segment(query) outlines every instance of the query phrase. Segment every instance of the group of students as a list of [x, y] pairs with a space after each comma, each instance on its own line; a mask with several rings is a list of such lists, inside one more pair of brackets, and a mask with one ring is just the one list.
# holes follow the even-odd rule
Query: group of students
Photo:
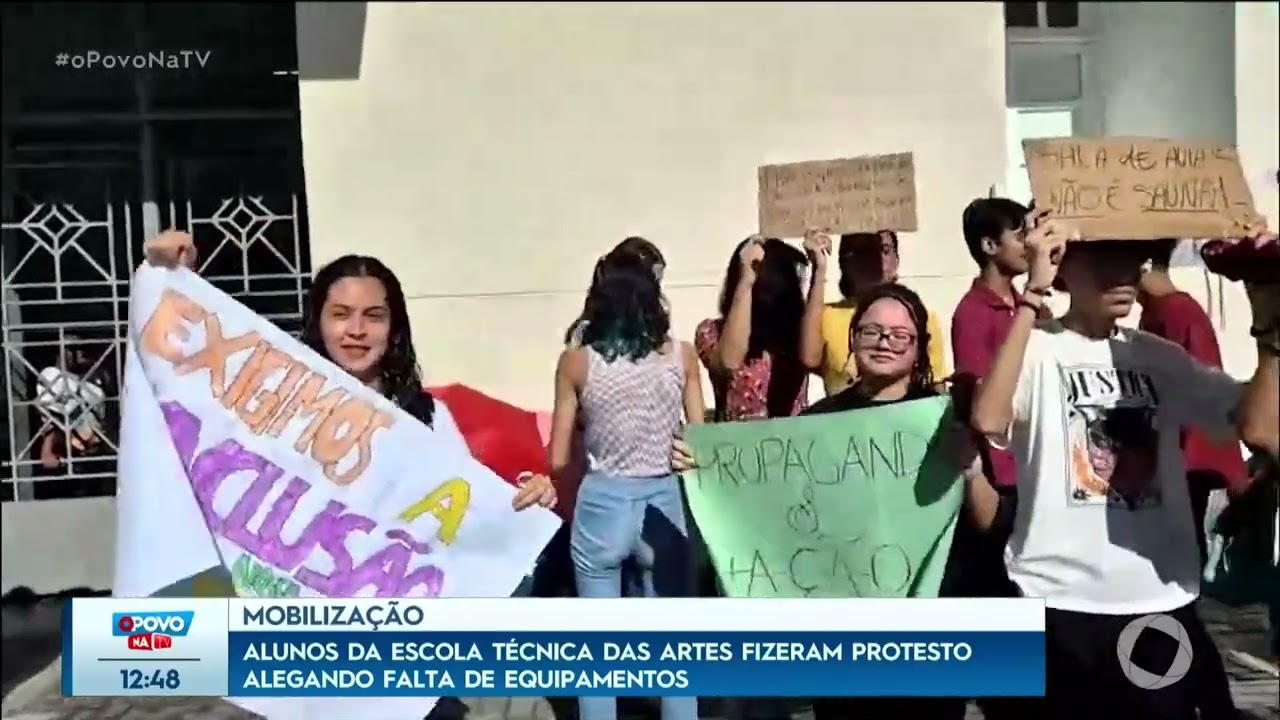
[[[1228, 377], [1201, 348], [1214, 334], [1190, 320], [1191, 307], [1166, 280], [1170, 243], [1150, 241], [1080, 241], [1068, 225], [1009, 200], [985, 197], [963, 212], [963, 235], [980, 274], [955, 310], [950, 335], [958, 372], [946, 368], [940, 324], [914, 291], [897, 281], [899, 246], [894, 233], [806, 234], [800, 250], [778, 239], [752, 236], [735, 247], [726, 272], [717, 315], [698, 324], [693, 344], [675, 340], [661, 286], [666, 261], [654, 244], [630, 237], [598, 261], [581, 315], [568, 330], [557, 366], [549, 458], [553, 476], [571, 467], [580, 443], [590, 464], [578, 490], [568, 541], [579, 596], [622, 597], [625, 567], [635, 568], [634, 591], [650, 597], [696, 595], [695, 548], [677, 475], [695, 463], [679, 429], [705, 420], [700, 364], [710, 373], [717, 422], [838, 412], [952, 393], [969, 425], [947, 429], [954, 462], [966, 485], [963, 515], [947, 566], [941, 594], [952, 596], [1025, 595], [1047, 599], [1047, 698], [979, 700], [988, 719], [1098, 716], [1169, 720], [1236, 717], [1222, 662], [1195, 610], [1201, 566], [1196, 520], [1206, 487], [1242, 487], [1224, 444], [1240, 442], [1273, 459], [1280, 451], [1280, 294], [1274, 285], [1249, 286], [1259, 365], [1246, 384]], [[429, 426], [447, 442], [464, 443], [446, 407], [422, 390], [403, 293], [394, 274], [374, 258], [347, 255], [320, 269], [310, 290], [302, 340]], [[1171, 615], [1185, 627], [1193, 647], [1192, 668], [1182, 681], [1157, 690], [1140, 689], [1125, 680], [1115, 649], [1120, 633], [1130, 621], [1153, 612]], [[963, 718], [967, 700], [828, 698], [812, 702], [817, 720], [910, 717]], [[163, 265], [196, 264], [191, 237], [171, 231], [147, 244], [148, 261]], [[517, 508], [556, 504], [556, 485], [545, 475], [525, 475], [514, 501]], [[613, 698], [579, 698], [580, 720], [615, 720], [618, 712]], [[697, 698], [662, 698], [663, 720], [696, 720]], [[1118, 325], [1141, 297], [1145, 326], [1190, 348]], [[828, 264], [834, 250], [842, 301], [825, 302]], [[1052, 319], [1043, 302], [1054, 290], [1069, 294], [1070, 310]], [[808, 379], [820, 375], [828, 397], [809, 406]], [[440, 705], [433, 717], [466, 711], [456, 703]], [[1274, 236], [1257, 235], [1244, 242], [1275, 242]], [[1027, 276], [1021, 293], [1013, 280]]]
[[[1194, 609], [1205, 552], [1202, 521], [1209, 491], [1221, 488], [1238, 497], [1248, 483], [1239, 444], [1274, 458], [1278, 447], [1280, 312], [1277, 285], [1249, 286], [1259, 365], [1250, 381], [1241, 384], [1223, 372], [1213, 326], [1195, 299], [1177, 290], [1168, 272], [1176, 240], [1080, 242], [1069, 225], [1007, 198], [983, 198], [966, 207], [960, 225], [979, 274], [955, 309], [950, 327], [956, 372], [947, 370], [939, 320], [897, 276], [900, 246], [892, 232], [848, 234], [838, 238], [807, 232], [800, 250], [778, 239], [752, 236], [735, 247], [725, 274], [718, 314], [698, 324], [692, 346], [672, 340], [660, 287], [665, 262], [654, 246], [633, 237], [601, 259], [582, 314], [559, 361], [551, 454], [553, 468], [565, 467], [575, 430], [584, 432], [593, 470], [583, 482], [570, 544], [580, 593], [593, 597], [622, 595], [624, 562], [638, 559], [646, 578], [689, 578], [662, 568], [688, 564], [683, 554], [645, 542], [646, 519], [656, 514], [687, 536], [676, 473], [694, 466], [690, 449], [676, 439], [669, 468], [662, 456], [673, 430], [703, 420], [695, 356], [711, 377], [715, 421], [742, 421], [846, 411], [952, 393], [968, 425], [951, 430], [954, 461], [966, 484], [965, 505], [942, 586], [944, 596], [1039, 596], [1047, 599], [1047, 698], [977, 700], [988, 719], [1037, 717], [1232, 718], [1236, 715], [1221, 657]], [[1128, 624], [1152, 613], [1168, 614], [1184, 627], [1192, 649], [1192, 668], [1181, 681], [1156, 689], [1140, 688], [1125, 677], [1116, 647]], [[816, 699], [816, 718], [964, 717], [967, 699]], [[1168, 667], [1170, 649], [1144, 640], [1129, 657], [1140, 667]], [[697, 717], [692, 698], [664, 698], [663, 718], [681, 720]], [[613, 720], [612, 699], [581, 700], [582, 720]], [[749, 703], [744, 718], [787, 718], [785, 702]], [[828, 265], [834, 249], [842, 300], [825, 302]], [[1044, 302], [1055, 291], [1069, 295], [1070, 308], [1055, 319]], [[647, 594], [693, 594], [694, 586], [648, 584]], [[820, 375], [828, 397], [809, 406], [808, 379]], [[1119, 324], [1141, 302], [1140, 330]], [[1255, 230], [1241, 242], [1275, 242], [1275, 237]]]

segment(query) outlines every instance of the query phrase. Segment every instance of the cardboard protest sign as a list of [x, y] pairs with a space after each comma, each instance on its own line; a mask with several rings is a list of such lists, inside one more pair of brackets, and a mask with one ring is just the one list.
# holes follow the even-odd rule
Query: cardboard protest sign
[[886, 155], [763, 166], [759, 168], [759, 221], [761, 234], [770, 237], [789, 238], [800, 237], [809, 228], [825, 229], [835, 233], [870, 232], [885, 230], [912, 232], [917, 229], [915, 175], [912, 153]]
[[[192, 273], [144, 266], [133, 278], [120, 462], [115, 594], [124, 597], [172, 594], [187, 586], [195, 594], [215, 593], [230, 586], [238, 595], [262, 597], [509, 597], [560, 524], [555, 515], [540, 508], [517, 513], [511, 506], [514, 488], [374, 391]], [[436, 702], [432, 698], [344, 701], [259, 698], [234, 702], [267, 717], [347, 720], [352, 717], [423, 717]]]
[[946, 397], [836, 414], [763, 421], [688, 426], [686, 433], [699, 468], [683, 475], [689, 505], [726, 594], [733, 597], [937, 597], [964, 491], [959, 473], [933, 440], [951, 415]]
[[1235, 148], [1228, 145], [1199, 144], [1160, 139], [1116, 137], [1097, 140], [1066, 138], [1023, 141], [1029, 180], [1037, 206], [1051, 208], [1057, 216], [1076, 224], [1084, 239], [1214, 238], [1237, 234], [1258, 215]]

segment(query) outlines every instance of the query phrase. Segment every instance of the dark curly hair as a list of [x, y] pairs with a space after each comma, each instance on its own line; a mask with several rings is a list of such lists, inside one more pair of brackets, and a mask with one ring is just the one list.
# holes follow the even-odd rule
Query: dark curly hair
[[352, 254], [340, 257], [327, 264], [317, 272], [308, 293], [301, 336], [302, 342], [327, 359], [331, 359], [324, 345], [320, 327], [320, 318], [331, 287], [339, 280], [350, 277], [372, 277], [383, 285], [390, 314], [390, 334], [387, 349], [380, 361], [381, 389], [385, 397], [426, 425], [431, 426], [434, 413], [434, 401], [424, 388], [421, 374], [412, 340], [406, 301], [400, 282], [393, 272], [376, 258]]
[[[642, 266], [657, 277], [658, 273], [656, 269], [666, 265], [664, 256], [654, 244], [639, 236], [631, 236], [626, 238], [598, 260], [593, 271], [591, 286], [588, 290], [588, 296], [604, 274], [614, 267], [633, 265]], [[586, 311], [585, 302], [583, 311], [567, 328], [564, 338], [564, 343], [569, 344], [582, 327]]]
[[[751, 328], [746, 359], [753, 360], [768, 352], [774, 364], [767, 392], [766, 404], [770, 418], [789, 416], [796, 396], [806, 378], [806, 371], [800, 367], [799, 348], [805, 304], [805, 294], [800, 272], [809, 263], [802, 251], [776, 238], [766, 238], [764, 242], [764, 255], [756, 272], [756, 279], [752, 289], [752, 306]], [[730, 257], [719, 300], [719, 314], [722, 322], [727, 318], [732, 307], [734, 295], [742, 275], [740, 253], [753, 238], [748, 238], [737, 245]]]
[[[755, 359], [767, 351], [773, 356], [798, 356], [801, 324], [805, 306], [804, 290], [799, 270], [807, 265], [807, 259], [800, 250], [776, 238], [766, 238], [764, 242], [764, 256], [757, 269], [752, 294], [752, 330], [748, 345], [747, 360]], [[719, 312], [722, 319], [727, 318], [732, 307], [734, 295], [742, 275], [740, 253], [752, 238], [748, 238], [736, 247], [730, 257], [719, 299]]]
[[928, 311], [917, 293], [903, 285], [894, 282], [877, 286], [857, 296], [857, 309], [851, 319], [849, 327], [849, 341], [851, 350], [857, 345], [854, 343], [856, 330], [865, 314], [874, 303], [882, 299], [893, 299], [906, 308], [915, 327], [917, 360], [911, 372], [910, 386], [912, 390], [928, 391], [936, 384], [928, 351], [930, 336], [928, 329]]
[[670, 319], [666, 302], [662, 295], [659, 282], [651, 267], [637, 262], [615, 264], [599, 275], [588, 292], [582, 317], [581, 346], [592, 348], [609, 361], [624, 357], [633, 360], [637, 360], [659, 350], [669, 341]]

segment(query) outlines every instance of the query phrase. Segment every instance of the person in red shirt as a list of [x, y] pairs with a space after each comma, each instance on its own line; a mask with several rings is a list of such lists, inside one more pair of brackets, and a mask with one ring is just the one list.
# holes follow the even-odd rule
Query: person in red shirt
[[[1197, 300], [1177, 288], [1169, 274], [1170, 260], [1179, 241], [1173, 239], [1156, 240], [1152, 258], [1139, 283], [1139, 301], [1142, 306], [1139, 328], [1177, 344], [1201, 364], [1222, 369], [1222, 360], [1216, 334], [1209, 317]], [[1203, 525], [1209, 493], [1214, 489], [1226, 488], [1230, 494], [1237, 494], [1248, 486], [1249, 479], [1241, 450], [1236, 440], [1218, 441], [1195, 429], [1183, 429], [1181, 439], [1202, 563], [1206, 560], [1207, 548]]]
[[[979, 274], [954, 311], [951, 327], [951, 339], [956, 369], [954, 381], [961, 386], [975, 382], [986, 374], [997, 350], [1004, 341], [1022, 298], [1014, 285], [1014, 279], [1027, 272], [1028, 267], [1023, 244], [1029, 207], [1007, 198], [981, 198], [970, 203], [963, 213], [963, 232], [969, 252], [979, 267]], [[984, 447], [985, 459], [989, 466], [988, 476], [999, 489], [1013, 488], [1016, 479], [1014, 462], [1010, 453]]]
[[[1009, 331], [1022, 298], [1014, 286], [1014, 279], [1028, 271], [1024, 242], [1030, 208], [1007, 198], [983, 198], [974, 201], [963, 211], [963, 233], [968, 250], [980, 272], [955, 309], [951, 325], [951, 340], [956, 368], [951, 393], [959, 414], [966, 414], [976, 382], [984, 376]], [[990, 447], [984, 440], [977, 441], [986, 477], [1001, 497], [990, 531], [982, 532], [964, 523], [958, 526], [953, 546], [955, 595], [986, 597], [1011, 595], [1014, 590], [1004, 565], [1004, 552], [1016, 511], [1015, 480], [1016, 466], [1011, 453]], [[978, 698], [977, 703], [988, 720], [1020, 720], [1026, 716], [1025, 709], [1015, 698]]]

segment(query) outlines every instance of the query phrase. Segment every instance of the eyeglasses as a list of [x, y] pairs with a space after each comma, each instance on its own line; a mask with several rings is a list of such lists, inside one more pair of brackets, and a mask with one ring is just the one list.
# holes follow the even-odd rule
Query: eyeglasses
[[885, 328], [879, 325], [869, 324], [860, 326], [854, 330], [853, 335], [855, 343], [858, 347], [870, 348], [879, 345], [881, 340], [885, 340], [889, 349], [897, 354], [908, 351], [917, 338], [916, 334], [901, 328]]

